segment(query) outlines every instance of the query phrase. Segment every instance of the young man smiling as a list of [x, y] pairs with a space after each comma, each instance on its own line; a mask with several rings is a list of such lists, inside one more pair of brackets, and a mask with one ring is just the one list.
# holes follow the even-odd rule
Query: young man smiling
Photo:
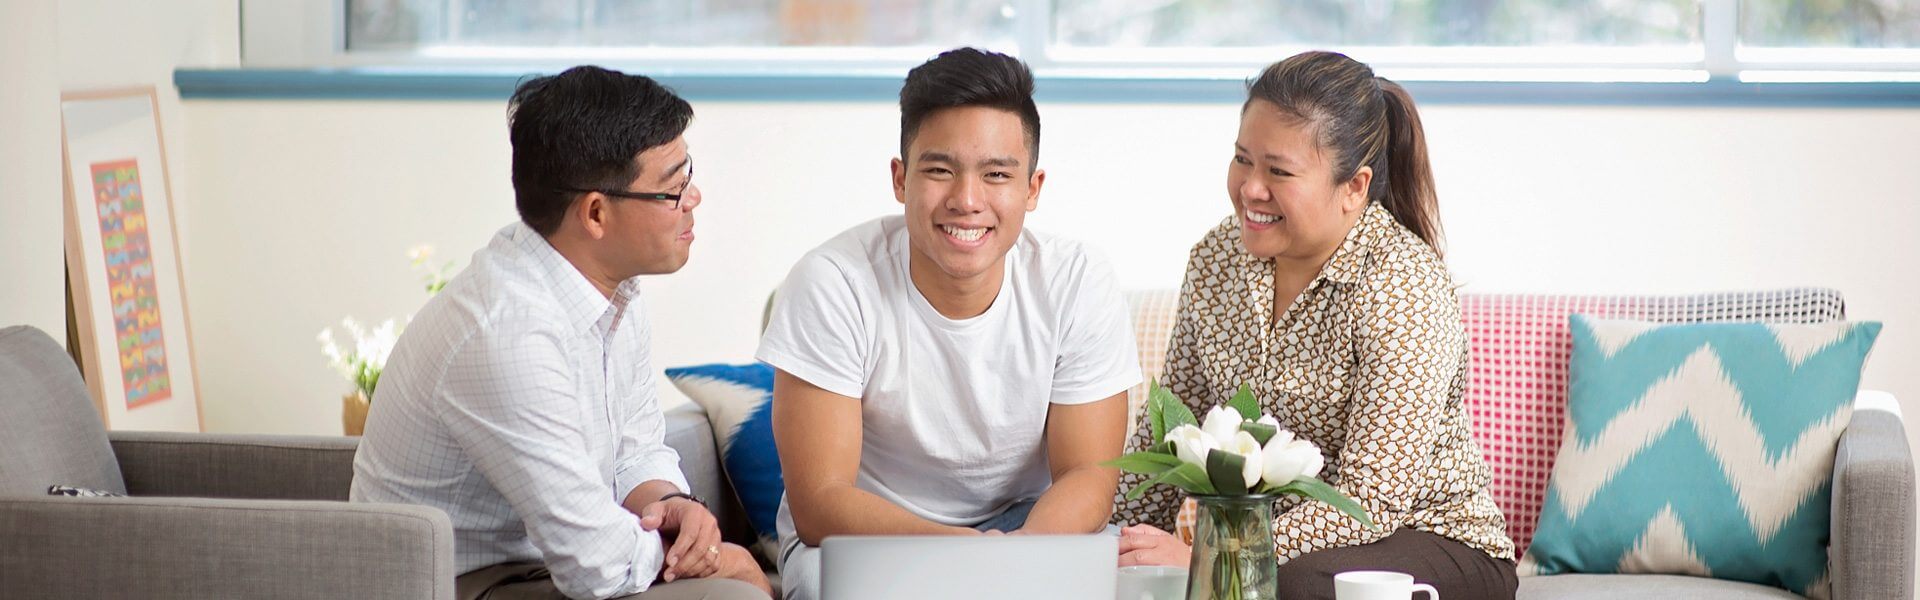
[[777, 368], [773, 404], [774, 427], [787, 489], [778, 520], [782, 582], [786, 598], [809, 600], [819, 595], [819, 545], [828, 535], [1090, 533], [1105, 528], [1119, 474], [1098, 464], [1120, 454], [1125, 427], [1125, 391], [1141, 380], [1132, 332], [1108, 264], [1078, 243], [1024, 229], [1024, 216], [1037, 206], [1045, 174], [1036, 167], [1040, 129], [1030, 70], [1012, 57], [966, 48], [945, 53], [910, 72], [901, 93], [902, 155], [891, 163], [893, 193], [905, 213], [860, 224], [802, 257], [782, 287], [757, 357]]

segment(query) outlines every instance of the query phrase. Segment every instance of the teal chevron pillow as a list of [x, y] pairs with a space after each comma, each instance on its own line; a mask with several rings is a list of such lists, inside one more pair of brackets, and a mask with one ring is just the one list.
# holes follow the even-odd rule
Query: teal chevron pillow
[[1849, 422], [1863, 364], [1881, 328], [1879, 322], [1810, 324], [1712, 323], [1674, 325], [1603, 320], [1573, 314], [1567, 429], [1554, 467], [1535, 537], [1519, 566], [1521, 574], [1592, 573], [1689, 574], [1775, 586], [1813, 597], [1826, 597], [1832, 460], [1838, 438]]

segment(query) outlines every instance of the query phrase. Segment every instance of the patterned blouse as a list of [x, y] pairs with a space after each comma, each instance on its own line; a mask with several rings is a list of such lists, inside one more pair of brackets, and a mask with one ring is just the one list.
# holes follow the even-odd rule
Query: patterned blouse
[[[1397, 222], [1384, 207], [1373, 203], [1319, 273], [1273, 324], [1273, 262], [1243, 252], [1237, 220], [1230, 217], [1192, 248], [1162, 383], [1199, 415], [1229, 398], [1243, 382], [1250, 385], [1265, 410], [1298, 436], [1317, 444], [1327, 455], [1320, 477], [1359, 502], [1381, 529], [1372, 532], [1327, 505], [1290, 496], [1277, 502], [1273, 531], [1283, 561], [1311, 551], [1373, 543], [1403, 527], [1428, 531], [1511, 561], [1515, 547], [1505, 531], [1505, 520], [1487, 490], [1490, 473], [1470, 432], [1470, 418], [1463, 404], [1466, 340], [1458, 303], [1446, 266], [1427, 244]], [[1181, 497], [1176, 489], [1158, 484], [1137, 500], [1116, 502], [1115, 522], [1149, 523], [1171, 532]], [[1141, 425], [1129, 443], [1129, 450], [1145, 449], [1150, 428]], [[1130, 490], [1145, 478], [1127, 473], [1119, 490]]]

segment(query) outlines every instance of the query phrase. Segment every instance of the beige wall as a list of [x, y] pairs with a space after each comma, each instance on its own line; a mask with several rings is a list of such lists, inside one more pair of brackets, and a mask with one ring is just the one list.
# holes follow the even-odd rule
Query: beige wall
[[[1866, 386], [1893, 391], [1907, 406], [1919, 401], [1920, 298], [1920, 170], [1910, 168], [1912, 140], [1920, 138], [1920, 110], [1539, 108], [1436, 106], [1425, 111], [1454, 269], [1469, 292], [1677, 293], [1813, 285], [1842, 289], [1853, 317], [1888, 323], [1866, 377]], [[325, 368], [312, 339], [317, 330], [348, 314], [369, 321], [409, 313], [424, 300], [405, 264], [405, 248], [426, 241], [461, 259], [513, 217], [502, 105], [490, 102], [189, 101], [189, 170], [197, 184], [189, 277], [211, 430], [333, 433], [344, 382]], [[897, 140], [895, 109], [880, 103], [697, 103], [698, 118], [688, 135], [708, 202], [699, 209], [694, 258], [682, 272], [647, 284], [658, 362], [664, 366], [750, 359], [761, 302], [800, 253], [859, 220], [895, 211], [885, 172]], [[1090, 241], [1110, 254], [1125, 287], [1176, 287], [1190, 243], [1228, 212], [1223, 179], [1237, 111], [1226, 105], [1046, 105], [1042, 164], [1051, 174], [1031, 226]]]
[[65, 345], [63, 260], [62, 181], [60, 173], [59, 85], [55, 62], [56, 44], [52, 26], [57, 13], [53, 0], [11, 0], [0, 4], [0, 76], [6, 80], [0, 87], [0, 194], [0, 326], [30, 325], [41, 329]]

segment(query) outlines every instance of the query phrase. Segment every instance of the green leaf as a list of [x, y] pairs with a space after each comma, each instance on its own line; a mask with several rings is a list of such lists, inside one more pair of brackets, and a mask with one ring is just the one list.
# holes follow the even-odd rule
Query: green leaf
[[1182, 425], [1190, 425], [1199, 426], [1199, 422], [1190, 408], [1180, 399], [1169, 391], [1158, 397], [1158, 403], [1165, 430], [1170, 431]]
[[1177, 466], [1167, 470], [1135, 487], [1127, 493], [1126, 498], [1131, 501], [1138, 498], [1154, 485], [1163, 483], [1174, 486], [1190, 493], [1211, 494], [1213, 487], [1206, 481], [1205, 474], [1195, 465], [1183, 462]]
[[1278, 434], [1278, 428], [1270, 424], [1254, 422], [1255, 421], [1243, 421], [1241, 425], [1240, 430], [1250, 433], [1263, 448], [1270, 439]]
[[1251, 421], [1258, 419], [1261, 415], [1259, 404], [1248, 384], [1243, 383], [1233, 397], [1227, 402], [1227, 406], [1236, 410], [1244, 420]]
[[1171, 398], [1175, 404], [1179, 401], [1155, 380], [1150, 385], [1146, 405], [1153, 442], [1157, 444], [1165, 440], [1166, 431], [1171, 428], [1165, 423], [1164, 408], [1164, 401]]
[[1217, 493], [1228, 495], [1239, 495], [1247, 493], [1243, 471], [1245, 464], [1245, 457], [1229, 452], [1216, 450], [1208, 453], [1206, 461], [1209, 479]]
[[1122, 456], [1116, 459], [1104, 462], [1102, 466], [1114, 467], [1127, 472], [1150, 475], [1158, 475], [1182, 463], [1176, 456], [1149, 452], [1134, 452]]
[[1354, 500], [1346, 496], [1325, 482], [1316, 478], [1301, 478], [1273, 490], [1277, 493], [1289, 493], [1305, 496], [1325, 503], [1359, 522], [1370, 530], [1378, 530], [1378, 528], [1368, 516], [1363, 508]]
[[1197, 465], [1183, 462], [1180, 466], [1171, 469], [1165, 473], [1165, 482], [1180, 488], [1190, 493], [1201, 494], [1215, 494], [1215, 489], [1209, 480], [1205, 471]]

